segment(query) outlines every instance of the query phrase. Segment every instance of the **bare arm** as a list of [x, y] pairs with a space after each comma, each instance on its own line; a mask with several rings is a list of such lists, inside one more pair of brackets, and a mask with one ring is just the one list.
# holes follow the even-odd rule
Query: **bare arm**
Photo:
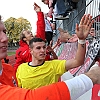
[[[85, 40], [89, 33], [91, 28], [94, 21], [92, 19], [92, 15], [91, 17], [88, 13], [88, 15], [84, 15], [81, 20], [79, 26], [77, 23], [76, 26], [76, 33], [79, 40], [81, 40], [85, 41]], [[66, 70], [72, 69], [73, 68], [78, 67], [83, 64], [84, 64], [85, 55], [86, 51], [86, 44], [84, 43], [85, 44], [80, 44], [78, 41], [78, 47], [77, 52], [75, 58], [76, 59], [67, 60], [65, 66], [66, 66]]]

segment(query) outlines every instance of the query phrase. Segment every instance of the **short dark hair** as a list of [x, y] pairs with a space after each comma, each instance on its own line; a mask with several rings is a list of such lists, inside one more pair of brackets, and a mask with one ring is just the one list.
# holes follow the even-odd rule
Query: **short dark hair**
[[33, 48], [33, 44], [32, 46], [33, 42], [45, 42], [46, 44], [46, 41], [40, 38], [35, 37], [33, 38], [29, 41], [29, 47], [32, 48]]

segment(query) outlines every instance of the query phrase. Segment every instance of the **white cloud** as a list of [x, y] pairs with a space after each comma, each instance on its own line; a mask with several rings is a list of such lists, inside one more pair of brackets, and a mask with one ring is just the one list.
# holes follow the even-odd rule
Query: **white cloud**
[[32, 32], [34, 33], [36, 31], [36, 27], [37, 15], [35, 11], [34, 10], [34, 6], [33, 8], [34, 1], [40, 6], [43, 12], [48, 12], [48, 7], [41, 2], [41, 0], [2, 0], [0, 4], [0, 15], [2, 15], [4, 20], [8, 19], [9, 17], [13, 17], [17, 18], [21, 17], [26, 18], [29, 22], [30, 20], [30, 22], [32, 26]]

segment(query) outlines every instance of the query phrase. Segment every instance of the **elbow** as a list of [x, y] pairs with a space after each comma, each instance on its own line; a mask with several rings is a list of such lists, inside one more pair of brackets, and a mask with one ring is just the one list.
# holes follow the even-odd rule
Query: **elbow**
[[84, 64], [84, 61], [78, 61], [78, 63], [79, 65], [77, 66], [80, 66]]

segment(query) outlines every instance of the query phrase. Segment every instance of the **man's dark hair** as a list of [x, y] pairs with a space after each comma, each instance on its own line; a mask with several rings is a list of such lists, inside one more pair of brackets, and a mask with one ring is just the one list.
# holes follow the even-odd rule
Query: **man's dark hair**
[[29, 47], [32, 48], [33, 48], [33, 42], [45, 42], [46, 44], [45, 40], [44, 40], [40, 38], [35, 37], [33, 38], [29, 41]]

